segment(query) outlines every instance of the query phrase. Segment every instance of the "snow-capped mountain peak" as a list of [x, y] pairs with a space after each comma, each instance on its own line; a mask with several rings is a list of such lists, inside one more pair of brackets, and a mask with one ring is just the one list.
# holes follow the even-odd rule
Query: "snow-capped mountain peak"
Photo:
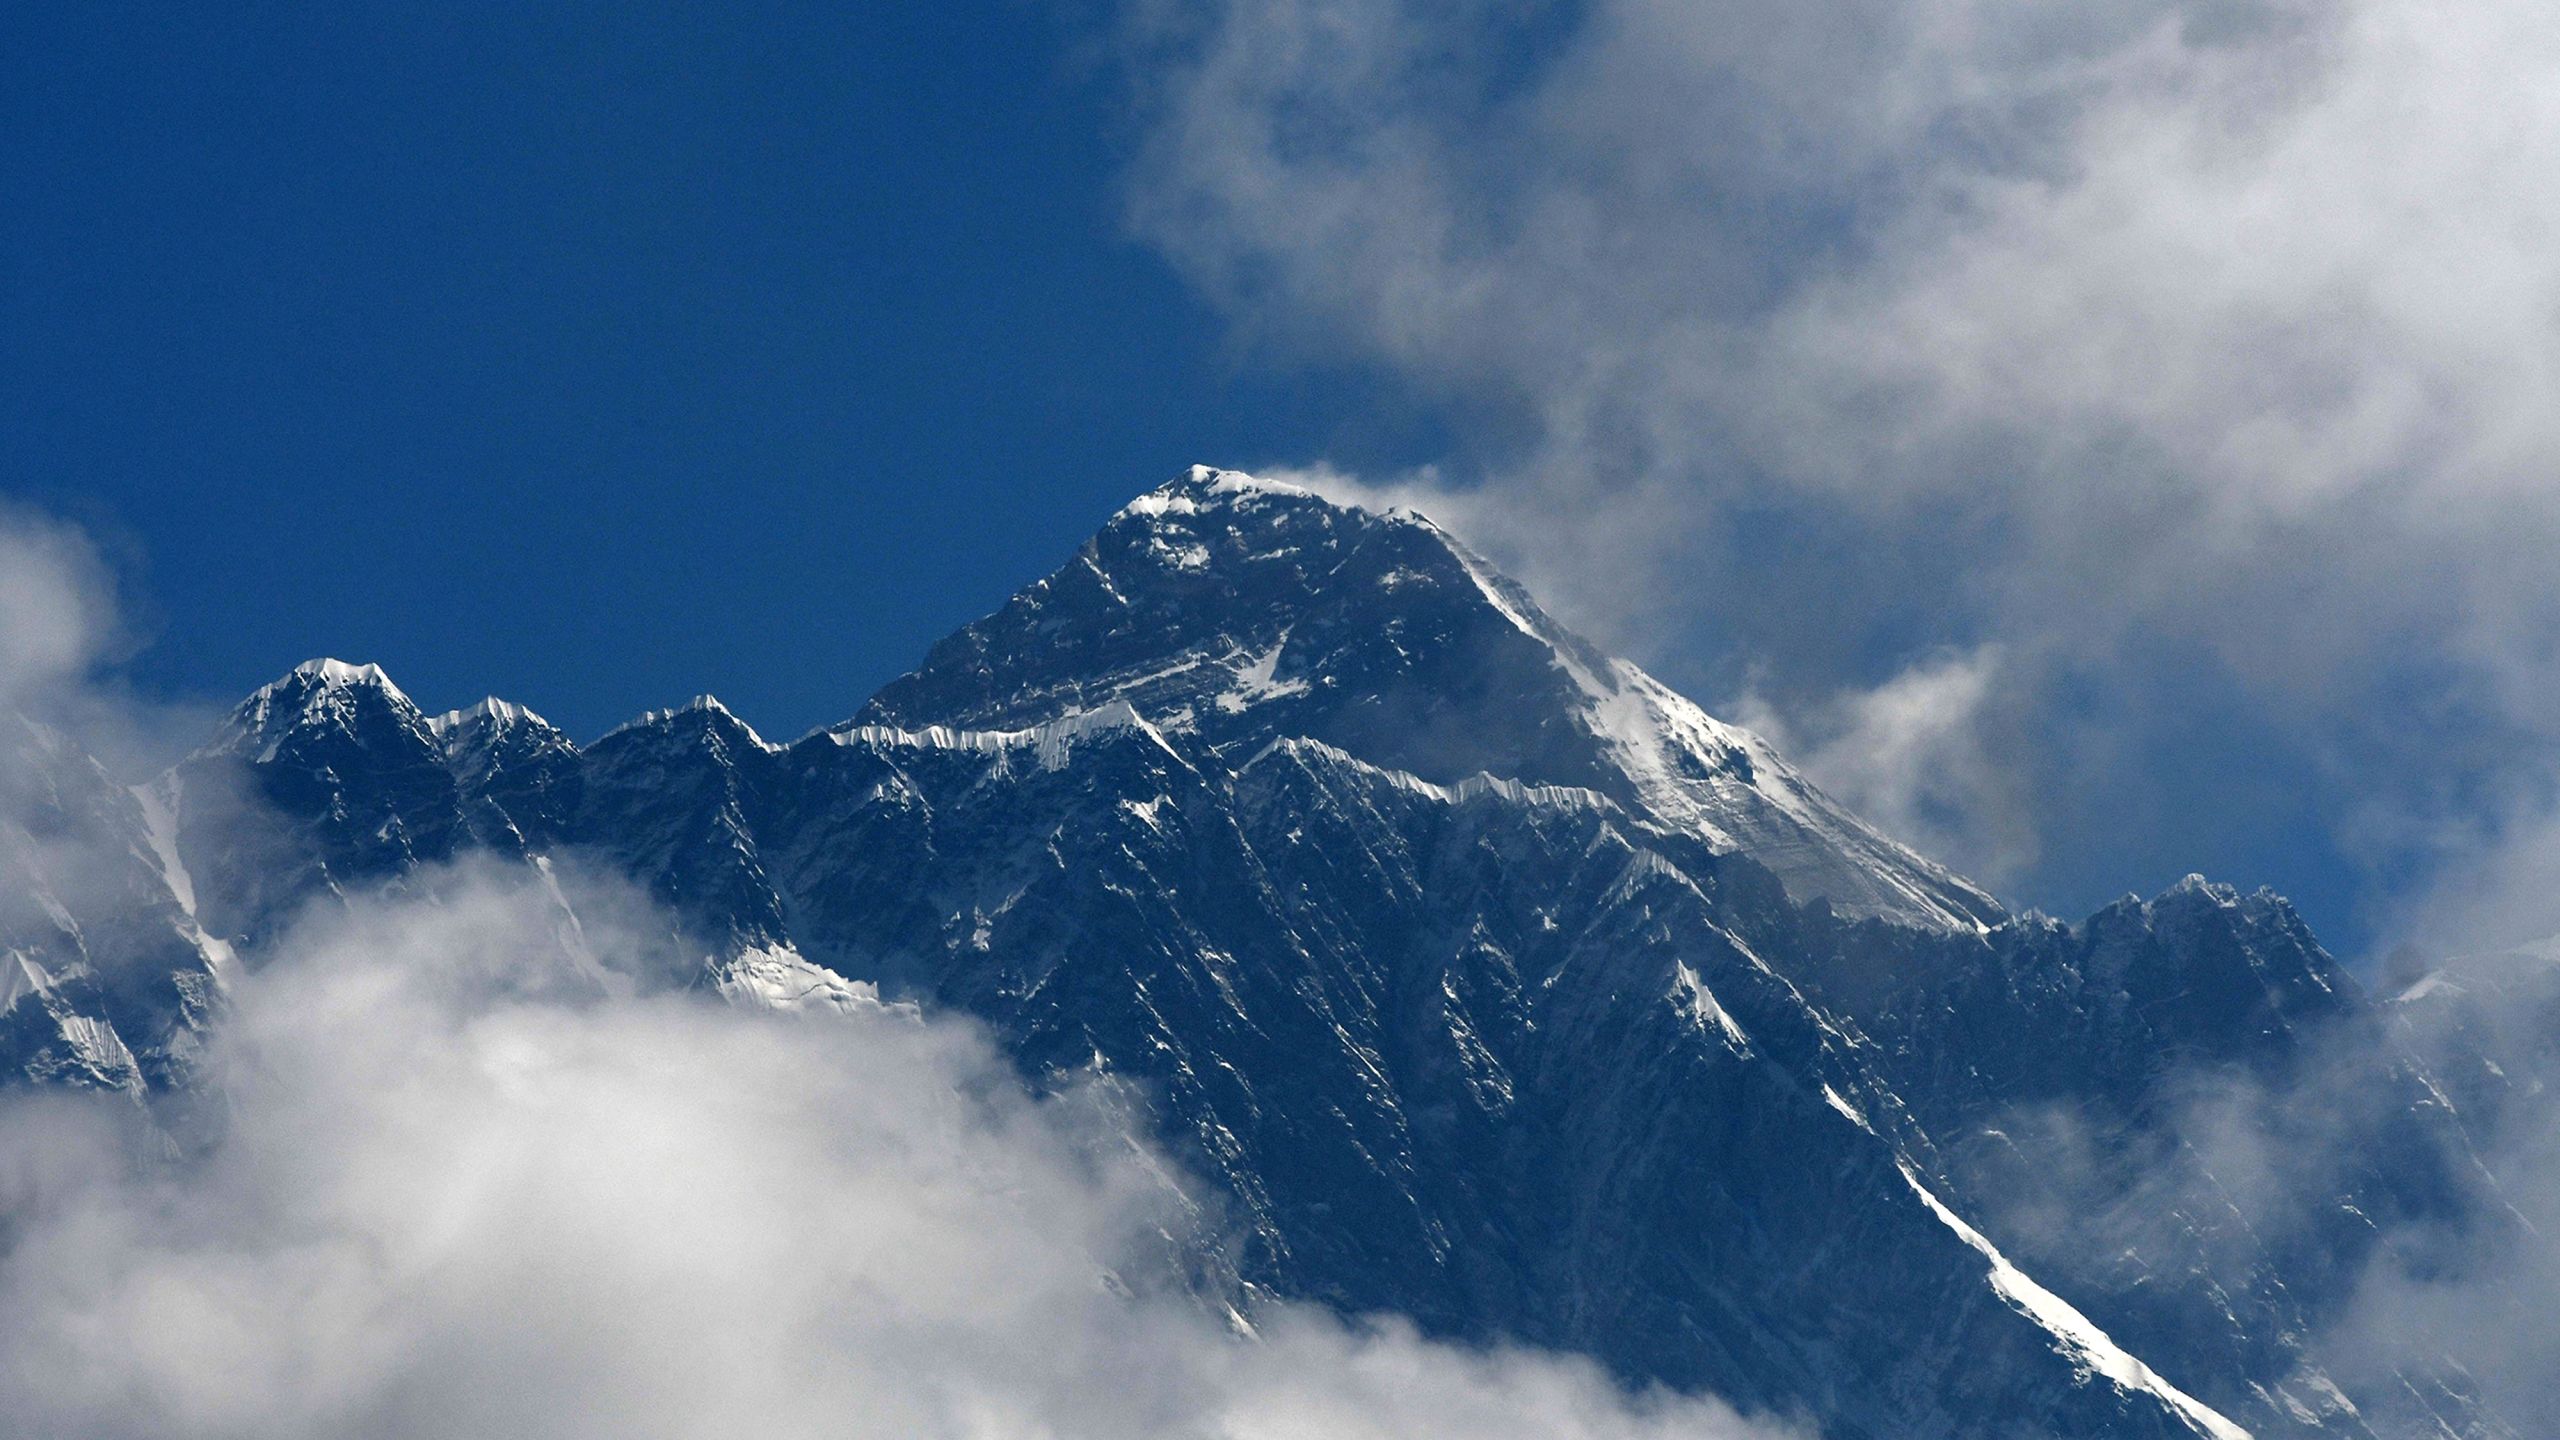
[[448, 766], [465, 789], [477, 788], [499, 771], [522, 771], [550, 757], [573, 759], [577, 748], [565, 733], [528, 707], [490, 696], [473, 706], [428, 719], [427, 729], [441, 745]]
[[322, 658], [303, 662], [283, 676], [253, 692], [235, 708], [209, 751], [250, 754], [273, 760], [279, 747], [294, 737], [330, 733], [353, 737], [366, 729], [387, 726], [425, 740], [427, 718], [379, 666]]
[[1762, 860], [1799, 899], [1826, 898], [1838, 911], [1938, 929], [1978, 930], [2003, 914], [1991, 897], [1851, 817], [1750, 732], [1718, 721], [1629, 662], [1608, 657], [1545, 613], [1524, 590], [1423, 514], [1338, 502], [1303, 486], [1197, 465], [1119, 510], [1067, 565], [936, 647], [918, 671], [884, 689], [852, 723], [911, 729], [1024, 730], [1121, 700], [1166, 733], [1240, 760], [1285, 737], [1318, 740], [1375, 765], [1443, 785], [1477, 776], [1598, 790], [1647, 821]]
[[528, 724], [556, 730], [548, 720], [524, 706], [491, 695], [474, 705], [432, 717], [427, 722], [431, 733], [447, 736], [479, 727], [509, 728]]
[[782, 748], [767, 740], [714, 695], [703, 692], [674, 707], [647, 711], [600, 737], [598, 745], [644, 732], [714, 733], [734, 737], [759, 751], [772, 752]]

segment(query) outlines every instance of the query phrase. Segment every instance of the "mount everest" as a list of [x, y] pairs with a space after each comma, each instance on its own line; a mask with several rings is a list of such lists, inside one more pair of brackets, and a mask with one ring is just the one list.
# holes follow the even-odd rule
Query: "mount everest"
[[[707, 696], [580, 744], [508, 700], [430, 717], [376, 667], [315, 660], [256, 692], [184, 763], [134, 785], [33, 721], [0, 736], [15, 783], [0, 926], [0, 1066], [27, 1083], [116, 1095], [175, 1132], [214, 1121], [203, 1055], [233, 992], [299, 916], [460, 863], [596, 867], [646, 888], [682, 940], [658, 984], [782, 1010], [905, 1001], [980, 1022], [1030, 1086], [1104, 1075], [1139, 1099], [1130, 1120], [1181, 1164], [1215, 1224], [1169, 1263], [1239, 1324], [1283, 1300], [1408, 1318], [1430, 1336], [1588, 1354], [1624, 1381], [1700, 1392], [1837, 1437], [2515, 1434], [2453, 1357], [2375, 1363], [2332, 1342], [2361, 1280], [2407, 1233], [2516, 1224], [2481, 1153], [2483, 1113], [2543, 1104], [2533, 1087], [2412, 1043], [2426, 995], [2377, 1000], [2341, 969], [2282, 900], [2193, 880], [2070, 925], [2018, 913], [1846, 813], [1770, 748], [1556, 625], [1527, 594], [1422, 516], [1350, 507], [1291, 486], [1199, 467], [1124, 507], [1061, 569], [947, 639], [842, 723], [778, 745]], [[2356, 1095], [2359, 1143], [2318, 1173], [2247, 1193], [2231, 1184], [2196, 1094], [2203, 1085]]]

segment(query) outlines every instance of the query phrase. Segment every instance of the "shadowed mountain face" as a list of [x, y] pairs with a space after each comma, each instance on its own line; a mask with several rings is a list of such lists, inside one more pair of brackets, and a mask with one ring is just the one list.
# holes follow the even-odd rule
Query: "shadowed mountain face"
[[[7, 1064], [29, 1079], [113, 1088], [155, 1106], [195, 1084], [186, 1063], [226, 984], [296, 909], [465, 855], [600, 864], [636, 878], [681, 918], [701, 968], [666, 977], [757, 1005], [823, 1005], [863, 983], [985, 1021], [1033, 1082], [1099, 1071], [1134, 1083], [1156, 1132], [1225, 1211], [1227, 1242], [1185, 1264], [1234, 1302], [1272, 1294], [1413, 1316], [1429, 1332], [1586, 1351], [1631, 1379], [1702, 1389], [1848, 1437], [2400, 1434], [2402, 1422], [2496, 1435], [2455, 1374], [2385, 1376], [2382, 1394], [2349, 1395], [2324, 1369], [2317, 1338], [2392, 1218], [2478, 1208], [2460, 1120], [2284, 903], [2193, 882], [2070, 927], [2021, 916], [1847, 815], [1767, 747], [1560, 629], [1525, 595], [1421, 517], [1376, 514], [1235, 474], [1197, 469], [1124, 508], [1061, 570], [947, 640], [845, 724], [778, 747], [707, 697], [581, 746], [507, 702], [429, 719], [376, 669], [314, 661], [250, 698], [204, 752], [133, 793], [48, 736], [27, 745], [94, 860], [72, 897], [32, 836], [10, 859], [40, 901], [8, 910]], [[2373, 1155], [2300, 1197], [2285, 1227], [2216, 1190], [2184, 1128], [2199, 1075], [2275, 1086], [2368, 1030], [2366, 1090], [2391, 1118]], [[2074, 1154], [2148, 1165], [2188, 1196], [2124, 1244], [2098, 1245], [2029, 1204], [2044, 1167], [2029, 1120], [2069, 1116]]]

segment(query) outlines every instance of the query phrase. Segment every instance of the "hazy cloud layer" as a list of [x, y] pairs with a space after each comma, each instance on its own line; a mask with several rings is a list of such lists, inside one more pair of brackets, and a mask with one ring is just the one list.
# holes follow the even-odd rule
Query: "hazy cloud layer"
[[[130, 838], [97, 803], [123, 799], [121, 787], [92, 757], [155, 763], [171, 757], [173, 736], [201, 729], [201, 715], [141, 704], [99, 679], [99, 666], [124, 643], [112, 573], [83, 532], [0, 501], [0, 949], [29, 952], [40, 965], [61, 965], [82, 947], [82, 928], [139, 902], [123, 885], [133, 867]], [[16, 996], [25, 977], [13, 957], [0, 957], [0, 990]]]
[[[2259, 1256], [2293, 1254], [2304, 1262], [2287, 1287], [2314, 1306], [2310, 1353], [2362, 1404], [2381, 1435], [2436, 1434], [2438, 1426], [2410, 1403], [2438, 1385], [2478, 1397], [2517, 1436], [2560, 1432], [2560, 1273], [2560, 952], [2466, 957], [2430, 974], [2413, 999], [2386, 1005], [2387, 1026], [2311, 1033], [2294, 1072], [2253, 1078], [2202, 1068], [2175, 1077], [2146, 1135], [2133, 1144], [2072, 1107], [2032, 1107], [2003, 1119], [1996, 1133], [2009, 1181], [1989, 1198], [2026, 1257], [2180, 1256], [2245, 1283]], [[2331, 1285], [2316, 1265], [2366, 1256]], [[2340, 1211], [2340, 1197], [2362, 1193], [2364, 1210]], [[2422, 1089], [2407, 1082], [2408, 1066], [2427, 1077]]]
[[[121, 769], [147, 770], [166, 765], [203, 739], [219, 711], [200, 704], [136, 698], [116, 670], [116, 663], [130, 655], [139, 639], [117, 568], [83, 528], [0, 498], [0, 720], [21, 716], [76, 736], [82, 748]], [[0, 770], [0, 804], [6, 804], [20, 777]]]
[[0, 503], [0, 713], [26, 709], [65, 684], [83, 679], [107, 644], [114, 627], [113, 591], [107, 572], [91, 545], [80, 532]]
[[[2007, 0], [1689, 5], [1633, 0], [1523, 7], [1283, 2], [1128, 9], [1125, 33], [1146, 142], [1133, 176], [1133, 222], [1266, 348], [1370, 364], [1457, 419], [1460, 526], [1517, 561], [1580, 622], [1765, 701], [1844, 790], [1892, 798], [1931, 789], [1962, 810], [1914, 832], [1995, 877], [2068, 884], [2198, 851], [2236, 774], [2303, 805], [2310, 835], [2381, 877], [2376, 909], [2405, 900], [2410, 876], [2466, 866], [2542, 816], [2560, 712], [2560, 606], [2548, 581], [2560, 513], [2560, 32], [2521, 0], [2117, 0], [2059, 10]], [[1889, 779], [1858, 731], [1960, 656], [1997, 648], [1967, 743], [2004, 760], [1976, 795], [1961, 767]], [[1903, 760], [1933, 768], [1941, 747], [1903, 747]]]
[[1660, 1437], [1758, 1434], [1710, 1403], [1625, 1397], [1588, 1364], [1524, 1354], [1464, 1352], [1285, 1308], [1256, 1318], [1260, 1339], [1238, 1340], [1203, 1306], [1163, 1285], [1168, 1240], [1198, 1224], [1157, 1160], [1083, 1096], [1034, 1103], [971, 1030], [893, 1007], [822, 1019], [734, 1011], [698, 995], [633, 995], [633, 977], [663, 972], [664, 927], [635, 896], [572, 878], [575, 919], [551, 887], [491, 870], [430, 877], [418, 896], [316, 915], [241, 992], [216, 1048], [229, 1128], [204, 1155], [174, 1166], [144, 1142], [121, 1107], [19, 1096], [0, 1110], [0, 1409], [27, 1432], [59, 1436], [527, 1436]]
[[[2447, 1357], [2457, 1360], [2504, 1419], [2523, 1435], [2560, 1434], [2560, 1330], [2550, 1323], [2560, 1304], [2560, 1148], [2560, 950], [2472, 958], [2455, 964], [2433, 982], [2439, 993], [2406, 1007], [2414, 1047], [2460, 1099], [2480, 1163], [2510, 1212], [2505, 1221], [2428, 1229], [2404, 1238], [2371, 1265], [2333, 1342], [2350, 1365], [2423, 1367]], [[2353, 1146], [2359, 1136], [2332, 1132], [2334, 1138]], [[2279, 1152], [2274, 1159], [2292, 1167], [2297, 1157]]]
[[[2006, 753], [1995, 753], [1993, 718], [1984, 713], [1999, 679], [2003, 655], [1998, 644], [1986, 644], [1969, 653], [1925, 657], [1875, 689], [1845, 693], [1795, 718], [1749, 694], [1734, 707], [1735, 720], [1758, 730], [1815, 774], [1852, 809], [1927, 853], [1972, 855], [1982, 873], [2008, 877], [2035, 861], [2036, 832], [2025, 776]], [[1814, 743], [1798, 744], [1799, 723], [1810, 732]]]

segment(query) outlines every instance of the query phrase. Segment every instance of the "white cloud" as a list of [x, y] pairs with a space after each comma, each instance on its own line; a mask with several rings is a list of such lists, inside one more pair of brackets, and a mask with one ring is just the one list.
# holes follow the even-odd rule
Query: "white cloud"
[[1975, 875], [1997, 884], [2034, 861], [2035, 831], [2020, 772], [1986, 743], [1994, 725], [1985, 708], [1997, 703], [2002, 656], [1998, 645], [1984, 645], [1966, 654], [1931, 654], [1872, 690], [1844, 694], [1794, 721], [1747, 695], [1735, 717], [1769, 737], [1851, 809], [1929, 854], [1957, 860]]
[[[13, 725], [20, 716], [77, 735], [86, 751], [119, 768], [158, 768], [202, 740], [212, 717], [203, 707], [137, 699], [114, 672], [115, 663], [130, 653], [136, 634], [120, 604], [118, 575], [91, 537], [79, 527], [0, 499], [0, 726]], [[29, 776], [0, 766], [0, 823], [16, 817]]]
[[2448, 858], [2436, 878], [2390, 917], [2394, 935], [2435, 955], [2491, 952], [2560, 937], [2560, 812], [2547, 794], [2525, 794], [2500, 807], [2473, 827], [2446, 836], [2436, 848]]
[[2507, 1214], [2445, 1218], [2436, 1229], [2419, 1229], [2377, 1255], [2340, 1327], [2340, 1344], [2365, 1363], [2457, 1361], [2518, 1434], [2560, 1434], [2560, 1332], [2549, 1321], [2560, 1302], [2560, 1132], [2560, 1047], [2560, 946], [2545, 944], [2538, 955], [2475, 956], [2453, 963], [2436, 977], [2436, 1004], [2412, 1007], [2418, 1052], [2442, 1075], [2472, 1082], [2465, 1112], [2478, 1163], [2495, 1184]]
[[1462, 1351], [1285, 1307], [1257, 1316], [1261, 1339], [1246, 1343], [1163, 1282], [1168, 1240], [1198, 1224], [1157, 1158], [1119, 1132], [1089, 1094], [1035, 1102], [967, 1027], [891, 1008], [823, 1019], [732, 1011], [698, 995], [631, 993], [664, 967], [664, 925], [627, 892], [570, 877], [578, 926], [545, 886], [470, 869], [306, 922], [243, 991], [216, 1047], [229, 1124], [205, 1153], [170, 1163], [103, 1107], [20, 1097], [0, 1113], [0, 1405], [22, 1431], [57, 1436], [1099, 1436], [1736, 1436], [1755, 1432], [1709, 1402], [1626, 1396], [1585, 1362], [1520, 1353]]
[[[2244, 743], [2280, 745], [2335, 833], [2381, 873], [2446, 859], [2429, 847], [2448, 818], [2474, 817], [2490, 776], [2549, 767], [2560, 748], [2560, 599], [2547, 582], [2560, 521], [2560, 31], [2522, 0], [2117, 0], [2062, 9], [1997, 0], [1807, 5], [1607, 0], [1573, 8], [1285, 3], [1141, 11], [1128, 30], [1148, 143], [1133, 174], [1133, 223], [1260, 338], [1376, 365], [1446, 406], [1466, 441], [1449, 472], [1481, 475], [1460, 526], [1525, 569], [1571, 616], [1658, 661], [1707, 649], [1804, 729], [1937, 653], [2004, 652], [2000, 733], [1976, 738], [2022, 773], [2045, 847], [2134, 843], [2126, 817], [2101, 841], [2084, 822], [2157, 762], [2183, 707], [2088, 705], [2084, 694], [2235, 694], [2253, 733], [2217, 759], [2245, 767]], [[2167, 805], [2162, 850], [2197, 850], [2216, 816]]]
[[85, 536], [67, 526], [0, 504], [0, 715], [40, 704], [51, 692], [83, 680], [110, 645], [116, 631], [113, 588], [107, 571]]

